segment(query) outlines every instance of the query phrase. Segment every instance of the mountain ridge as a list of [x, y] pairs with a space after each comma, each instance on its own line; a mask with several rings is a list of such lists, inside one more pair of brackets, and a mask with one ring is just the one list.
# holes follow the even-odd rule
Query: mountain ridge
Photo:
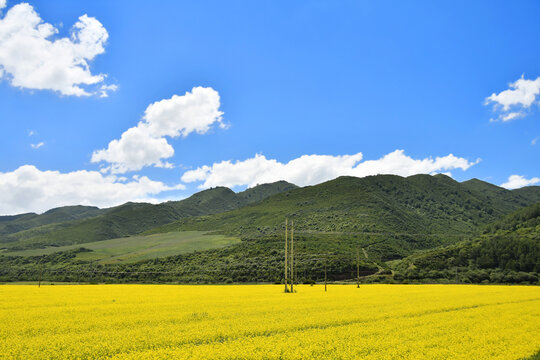
[[257, 201], [257, 198], [251, 199], [245, 195], [256, 192], [269, 196], [275, 192], [285, 191], [297, 185], [281, 182], [271, 184], [264, 184], [264, 190], [254, 188], [237, 193], [225, 187], [218, 187], [204, 190], [180, 201], [171, 201], [158, 204], [138, 203], [129, 202], [118, 206], [106, 209], [100, 209], [100, 214], [94, 217], [57, 223], [51, 223], [36, 227], [23, 230], [0, 237], [0, 244], [7, 248], [23, 249], [30, 247], [38, 247], [60, 245], [65, 245], [111, 239], [126, 236], [137, 234], [147, 229], [176, 220], [180, 218], [229, 210]]
[[[379, 175], [361, 178], [343, 176], [317, 185], [298, 188], [269, 197], [253, 205], [211, 216], [181, 219], [174, 223], [164, 225], [162, 229], [151, 229], [148, 233], [181, 229], [200, 230], [220, 229], [235, 235], [241, 235], [243, 230], [249, 228], [252, 233], [257, 233], [256, 228], [270, 227], [276, 232], [281, 226], [282, 219], [286, 217], [297, 218], [298, 230], [342, 231], [347, 232], [387, 231], [430, 232], [443, 228], [466, 233], [472, 233], [479, 224], [486, 223], [530, 203], [528, 199], [502, 188], [497, 193], [471, 189], [469, 184], [460, 183], [444, 175], [414, 175], [406, 178], [394, 175]], [[376, 216], [382, 217], [389, 226], [378, 227], [372, 213], [372, 224], [364, 220], [373, 208], [380, 210]], [[337, 218], [341, 220], [341, 225], [322, 224], [326, 220], [330, 222]], [[456, 220], [449, 217], [461, 218], [463, 224], [456, 227]], [[273, 220], [268, 221], [259, 219], [272, 216]], [[351, 221], [347, 224], [342, 224], [345, 218]], [[421, 219], [430, 217], [429, 223]], [[540, 193], [540, 187], [534, 190]], [[229, 227], [225, 222], [233, 223]], [[356, 213], [351, 217], [351, 211]]]

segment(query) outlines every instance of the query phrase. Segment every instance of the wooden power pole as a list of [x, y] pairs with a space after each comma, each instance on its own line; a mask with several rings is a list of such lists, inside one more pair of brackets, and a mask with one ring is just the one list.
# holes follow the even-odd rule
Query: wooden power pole
[[324, 269], [324, 277], [325, 293], [327, 290], [327, 262], [325, 262]]
[[291, 285], [290, 290], [291, 288], [291, 292], [294, 292], [293, 285], [294, 287], [294, 223], [295, 222], [291, 221], [291, 265], [290, 263], [291, 268], [290, 271]]
[[285, 263], [284, 274], [285, 286], [285, 290], [284, 290], [287, 294], [288, 290], [288, 232], [288, 223], [286, 218], [285, 221]]
[[359, 288], [359, 282], [360, 278], [359, 273], [359, 250], [357, 247], [357, 265], [356, 263], [357, 267], [357, 288]]
[[40, 260], [39, 269], [39, 274], [38, 287], [39, 289], [42, 279], [42, 271], [43, 273], [42, 269], [43, 265], [42, 265]]

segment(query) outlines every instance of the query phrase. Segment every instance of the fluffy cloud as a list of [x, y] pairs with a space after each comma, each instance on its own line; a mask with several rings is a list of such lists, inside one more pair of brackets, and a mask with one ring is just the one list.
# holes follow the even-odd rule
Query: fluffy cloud
[[184, 137], [193, 132], [203, 134], [207, 132], [213, 124], [217, 124], [221, 127], [225, 127], [222, 118], [223, 113], [219, 111], [220, 99], [218, 92], [211, 88], [196, 87], [190, 92], [186, 92], [183, 96], [175, 95], [168, 99], [161, 100], [149, 105], [145, 110], [143, 118], [137, 125], [124, 132], [119, 139], [112, 140], [106, 149], [95, 151], [92, 156], [91, 161], [95, 163], [103, 161], [111, 164], [107, 169], [114, 173], [123, 173], [129, 171], [139, 170], [146, 166], [171, 167], [172, 165], [162, 160], [174, 156], [174, 150], [165, 137], [175, 138], [180, 136]]
[[198, 187], [205, 188], [216, 186], [226, 186], [231, 187], [241, 185], [253, 186], [259, 183], [265, 183], [284, 180], [303, 186], [317, 184], [344, 175], [361, 177], [379, 174], [394, 174], [404, 176], [423, 173], [431, 174], [454, 169], [466, 170], [480, 160], [473, 162], [455, 156], [451, 154], [442, 157], [419, 159], [414, 159], [404, 154], [404, 150], [396, 150], [379, 159], [362, 161], [362, 153], [341, 156], [319, 155], [304, 155], [285, 164], [258, 154], [253, 158], [242, 161], [224, 161], [185, 172], [182, 177], [182, 181], [187, 183], [199, 181], [204, 182]]
[[6, 7], [6, 0], [0, 0], [0, 10]]
[[103, 98], [109, 96], [109, 92], [113, 92], [117, 90], [118, 88], [118, 86], [114, 84], [107, 85], [103, 84], [99, 89], [99, 96]]
[[117, 205], [130, 201], [138, 201], [157, 202], [151, 196], [168, 190], [183, 189], [183, 184], [171, 187], [167, 186], [161, 182], [151, 180], [146, 177], [135, 176], [130, 180], [118, 178], [114, 176], [105, 176], [95, 171], [77, 171], [66, 173], [61, 173], [57, 171], [42, 171], [31, 165], [24, 165], [12, 172], [0, 173], [0, 214], [12, 214], [26, 212], [42, 212], [54, 207], [79, 204], [106, 207]]
[[535, 80], [531, 80], [525, 79], [522, 77], [513, 83], [509, 83], [509, 89], [503, 91], [498, 94], [493, 93], [492, 95], [486, 98], [485, 103], [487, 105], [493, 103], [494, 107], [493, 110], [500, 113], [496, 119], [491, 119], [491, 121], [501, 121], [506, 122], [526, 116], [526, 110], [530, 108], [536, 101], [540, 93], [540, 76]]
[[31, 148], [35, 149], [39, 149], [41, 147], [45, 145], [45, 143], [44, 142], [40, 142], [35, 144], [30, 144]]
[[502, 187], [509, 189], [515, 189], [523, 187], [528, 186], [534, 185], [540, 183], [540, 178], [536, 177], [530, 179], [526, 179], [525, 177], [518, 175], [511, 175], [508, 179], [508, 181], [500, 185]]
[[54, 38], [59, 30], [52, 25], [43, 21], [32, 6], [26, 3], [22, 3], [11, 7], [0, 21], [0, 77], [5, 76], [13, 86], [22, 88], [57, 91], [63, 95], [86, 96], [94, 94], [106, 96], [107, 92], [116, 90], [116, 86], [104, 84], [105, 74], [92, 74], [89, 67], [89, 62], [105, 51], [104, 46], [108, 38], [108, 32], [98, 20], [85, 14], [79, 18], [72, 28], [70, 38]]

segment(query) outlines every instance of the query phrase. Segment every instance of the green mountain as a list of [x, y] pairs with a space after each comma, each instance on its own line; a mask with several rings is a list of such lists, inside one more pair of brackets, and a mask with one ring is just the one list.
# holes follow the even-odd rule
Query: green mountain
[[[317, 185], [298, 188], [290, 184], [276, 183], [269, 187], [264, 185], [237, 194], [226, 188], [209, 189], [184, 200], [156, 205], [142, 204], [127, 204], [92, 218], [34, 228], [10, 236], [35, 233], [6, 245], [12, 249], [23, 249], [46, 245], [82, 244], [65, 251], [36, 256], [14, 256], [8, 251], [0, 255], [0, 280], [34, 280], [44, 266], [49, 279], [56, 281], [74, 281], [80, 277], [91, 281], [136, 282], [280, 282], [282, 277], [284, 252], [284, 219], [294, 222], [295, 260], [298, 281], [322, 281], [326, 267], [329, 281], [349, 281], [356, 276], [356, 262], [358, 256], [362, 281], [453, 281], [457, 270], [459, 281], [489, 281], [496, 282], [535, 281], [535, 268], [522, 267], [538, 260], [536, 249], [538, 228], [531, 225], [536, 220], [526, 211], [512, 213], [524, 206], [534, 204], [540, 193], [540, 186], [510, 191], [478, 180], [460, 183], [444, 175], [417, 175], [405, 178], [391, 175], [380, 175], [363, 178], [343, 177]], [[92, 249], [100, 247], [96, 241], [132, 233], [140, 234], [143, 243], [154, 234], [167, 236], [184, 231], [203, 231], [207, 234], [223, 235], [242, 240], [228, 246], [189, 252], [138, 262], [97, 264], [86, 259], [97, 258], [83, 244], [92, 240]], [[517, 267], [497, 262], [494, 268], [479, 268], [487, 256], [469, 249], [494, 249], [499, 246], [511, 254]], [[451, 256], [441, 255], [446, 267], [422, 267], [424, 263], [435, 264], [428, 255], [442, 253], [458, 248]], [[504, 241], [476, 247], [462, 245], [502, 236]], [[488, 279], [475, 274], [487, 270]], [[464, 263], [452, 263], [458, 254]], [[36, 233], [49, 227], [42, 237]], [[514, 241], [518, 234], [523, 240]], [[529, 251], [533, 256], [522, 255]]]
[[250, 204], [259, 201], [276, 194], [288, 191], [299, 187], [283, 180], [272, 183], [258, 185], [254, 187], [248, 189], [242, 192], [238, 193], [238, 196], [243, 199], [245, 204]]
[[[417, 175], [406, 178], [392, 175], [379, 175], [362, 178], [342, 177], [318, 185], [298, 188], [269, 197], [259, 202], [231, 211], [213, 215], [181, 219], [149, 231], [151, 233], [185, 230], [221, 230], [229, 234], [247, 238], [263, 236], [282, 232], [284, 219], [288, 218], [296, 223], [296, 230], [300, 232], [315, 233], [342, 233], [379, 234], [388, 233], [410, 235], [440, 234], [446, 237], [452, 237], [473, 234], [479, 226], [493, 221], [504, 214], [531, 203], [529, 199], [513, 192], [491, 185], [494, 189], [482, 191], [483, 186], [471, 186], [471, 183], [460, 183], [444, 175]], [[540, 194], [540, 187], [535, 187], [534, 191]]]
[[[219, 230], [228, 235], [241, 238], [253, 248], [261, 247], [270, 252], [279, 251], [281, 245], [269, 246], [273, 242], [280, 242], [284, 232], [284, 218], [295, 223], [295, 233], [306, 254], [337, 254], [341, 257], [348, 257], [360, 247], [369, 254], [369, 259], [381, 265], [386, 261], [406, 257], [415, 251], [455, 243], [471, 237], [478, 232], [479, 228], [518, 208], [522, 204], [530, 204], [530, 200], [511, 191], [496, 187], [487, 193], [469, 187], [443, 175], [417, 175], [406, 178], [390, 175], [379, 175], [364, 178], [342, 177], [318, 185], [295, 189], [269, 197], [257, 203], [234, 210], [212, 215], [186, 218], [149, 230], [146, 234], [164, 233], [174, 231], [197, 230], [202, 231]], [[535, 191], [540, 192], [540, 187], [534, 187]]]
[[31, 248], [77, 244], [117, 238], [141, 233], [146, 230], [160, 225], [169, 223], [181, 218], [217, 213], [238, 208], [257, 201], [262, 198], [284, 191], [295, 188], [295, 185], [284, 182], [260, 185], [237, 194], [228, 188], [218, 187], [199, 192], [186, 199], [179, 201], [172, 201], [155, 205], [146, 203], [129, 203], [109, 209], [101, 210], [101, 215], [83, 219], [52, 223], [9, 234], [0, 238], [0, 245], [9, 250], [19, 250]]
[[445, 279], [464, 282], [537, 282], [540, 269], [540, 203], [520, 209], [485, 227], [481, 235], [477, 236], [470, 240], [444, 247], [424, 251], [406, 258], [396, 265], [397, 279], [418, 280], [428, 279], [437, 280]]
[[80, 206], [68, 206], [52, 209], [40, 215], [34, 213], [30, 213], [11, 216], [0, 216], [0, 236], [14, 233], [36, 227], [54, 223], [63, 222], [96, 216], [104, 212], [96, 207], [78, 205]]
[[488, 203], [502, 209], [507, 213], [517, 208], [526, 206], [532, 203], [540, 201], [540, 191], [538, 191], [539, 186], [533, 186], [514, 190], [510, 190], [476, 179], [472, 179], [461, 183], [466, 187], [466, 188], [476, 193], [480, 193], [484, 195]]
[[525, 198], [534, 203], [539, 202], [540, 202], [540, 193], [538, 190], [540, 187], [538, 186], [529, 186], [527, 187], [520, 188], [518, 189], [512, 190], [513, 193]]

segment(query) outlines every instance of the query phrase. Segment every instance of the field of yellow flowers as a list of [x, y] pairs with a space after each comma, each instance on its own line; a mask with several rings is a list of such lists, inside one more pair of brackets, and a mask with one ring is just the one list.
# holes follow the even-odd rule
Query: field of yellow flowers
[[424, 285], [364, 285], [359, 288], [349, 285], [332, 285], [326, 293], [323, 286], [299, 286], [296, 294], [285, 294], [281, 285], [184, 286], [176, 285], [60, 285], [50, 286], [2, 285], [0, 291], [0, 358], [15, 359], [97, 359], [382, 359], [519, 359], [528, 357], [540, 351], [540, 287], [526, 286]]

